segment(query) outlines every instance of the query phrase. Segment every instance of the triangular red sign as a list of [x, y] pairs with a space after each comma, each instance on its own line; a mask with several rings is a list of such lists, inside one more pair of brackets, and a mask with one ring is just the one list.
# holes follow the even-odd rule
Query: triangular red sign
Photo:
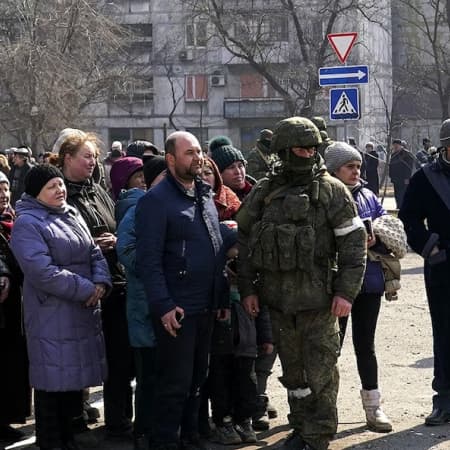
[[356, 40], [358, 33], [356, 32], [350, 32], [346, 33], [338, 33], [328, 34], [327, 37], [330, 43], [342, 64], [345, 63], [346, 60]]

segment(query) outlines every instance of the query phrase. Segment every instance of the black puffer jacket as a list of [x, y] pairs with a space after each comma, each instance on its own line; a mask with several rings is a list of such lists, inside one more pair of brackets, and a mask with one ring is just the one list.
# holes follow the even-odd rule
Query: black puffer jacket
[[[116, 223], [114, 217], [114, 203], [111, 198], [102, 187], [94, 182], [90, 179], [80, 183], [75, 183], [65, 179], [67, 190], [67, 202], [78, 210], [85, 221], [93, 237], [97, 236], [103, 232], [109, 232], [114, 234], [116, 231]], [[119, 264], [116, 251], [114, 250], [104, 254], [105, 259], [107, 260], [110, 272], [113, 280], [113, 284], [125, 284], [125, 276], [122, 266]]]

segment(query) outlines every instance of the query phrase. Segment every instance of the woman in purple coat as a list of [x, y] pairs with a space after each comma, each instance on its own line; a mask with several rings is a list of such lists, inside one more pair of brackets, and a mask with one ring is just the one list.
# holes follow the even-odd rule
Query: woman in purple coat
[[[366, 416], [367, 424], [371, 430], [379, 432], [388, 432], [392, 430], [392, 424], [381, 408], [380, 404], [381, 396], [378, 386], [378, 367], [374, 344], [376, 328], [381, 302], [381, 298], [384, 292], [384, 275], [380, 261], [368, 261], [361, 290], [353, 303], [351, 314], [352, 318], [353, 343], [357, 361], [357, 365], [362, 385], [361, 397]], [[326, 149], [325, 156], [325, 161], [328, 171], [342, 181], [351, 191], [360, 217], [367, 225], [368, 237], [367, 246], [381, 252], [385, 252], [371, 230], [371, 222], [386, 213], [375, 194], [370, 190], [364, 187], [360, 177], [360, 173], [362, 158], [358, 150], [343, 142], [335, 142]], [[341, 347], [345, 334], [348, 317], [339, 318], [341, 334]]]
[[61, 172], [55, 166], [43, 165], [32, 168], [25, 179], [25, 193], [17, 204], [16, 212], [18, 217], [13, 227], [11, 239], [11, 248], [24, 274], [23, 294], [25, 327], [30, 363], [30, 381], [35, 390], [34, 402], [36, 426], [36, 441], [41, 450], [74, 450], [78, 448], [74, 440], [71, 428], [72, 418], [81, 414], [81, 390], [86, 387], [100, 385], [106, 375], [106, 363], [101, 323], [99, 301], [111, 285], [107, 264], [99, 248], [94, 243], [86, 225], [77, 211], [66, 203], [66, 189]]

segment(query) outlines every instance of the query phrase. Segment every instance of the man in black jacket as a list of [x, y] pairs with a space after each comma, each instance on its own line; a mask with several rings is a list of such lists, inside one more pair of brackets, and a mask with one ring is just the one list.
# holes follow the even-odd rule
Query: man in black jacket
[[394, 139], [393, 141], [392, 152], [389, 165], [389, 177], [390, 177], [394, 187], [394, 192], [397, 208], [401, 208], [403, 198], [414, 168], [415, 162], [414, 156], [404, 147], [401, 139]]
[[33, 167], [29, 160], [30, 153], [27, 147], [21, 146], [14, 149], [13, 154], [13, 165], [11, 170], [9, 174], [9, 178], [11, 189], [11, 206], [14, 207], [17, 200], [19, 200], [21, 196], [24, 191], [25, 187], [24, 183], [25, 177], [29, 170]]
[[199, 392], [206, 378], [215, 300], [215, 288], [218, 275], [222, 276], [221, 253], [224, 247], [216, 209], [211, 188], [199, 178], [203, 164], [203, 154], [198, 140], [188, 132], [179, 131], [171, 134], [165, 143], [167, 168], [167, 177], [145, 194], [139, 201], [136, 208], [136, 267], [139, 277], [142, 281], [149, 301], [157, 344], [157, 366], [154, 428], [153, 432], [154, 450], [178, 450], [180, 437], [183, 450], [198, 450], [202, 448], [198, 434], [198, 412], [200, 401]]
[[437, 160], [421, 168], [413, 175], [406, 191], [402, 207], [399, 212], [400, 219], [404, 222], [409, 244], [413, 249], [424, 258], [424, 266], [425, 284], [431, 317], [433, 333], [434, 375], [432, 387], [436, 393], [433, 398], [433, 411], [425, 420], [426, 425], [439, 425], [450, 422], [450, 329], [448, 325], [450, 321], [450, 168], [450, 119], [446, 119], [441, 126], [440, 139], [442, 147]]

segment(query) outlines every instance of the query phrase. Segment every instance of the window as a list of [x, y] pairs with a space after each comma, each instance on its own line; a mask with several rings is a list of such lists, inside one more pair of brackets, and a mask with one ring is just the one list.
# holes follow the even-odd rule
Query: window
[[135, 80], [116, 87], [115, 92], [113, 92], [110, 99], [110, 103], [131, 113], [145, 113], [151, 111], [153, 104], [153, 77], [149, 75], [141, 77], [141, 79]]
[[152, 38], [152, 24], [150, 23], [141, 23], [137, 24], [124, 24], [122, 25], [131, 35], [132, 33], [132, 37], [141, 38]]
[[123, 143], [128, 143], [138, 139], [153, 142], [153, 135], [154, 137], [153, 129], [149, 128], [109, 128], [109, 138], [110, 142], [116, 141], [120, 141]]
[[279, 95], [267, 81], [259, 74], [241, 74], [240, 77], [241, 98], [270, 98], [279, 97]]
[[274, 42], [281, 42], [288, 41], [288, 22], [287, 17], [283, 16], [269, 15], [262, 15], [258, 16], [252, 16], [236, 24], [235, 29], [235, 36], [241, 39], [247, 39], [251, 42], [269, 43]]
[[207, 43], [207, 21], [197, 21], [186, 25], [186, 45], [194, 47], [206, 47]]
[[208, 98], [208, 77], [205, 75], [187, 75], [185, 78], [185, 101], [206, 101]]
[[125, 13], [146, 13], [150, 12], [150, 0], [110, 0], [110, 3], [114, 4], [118, 8]]

